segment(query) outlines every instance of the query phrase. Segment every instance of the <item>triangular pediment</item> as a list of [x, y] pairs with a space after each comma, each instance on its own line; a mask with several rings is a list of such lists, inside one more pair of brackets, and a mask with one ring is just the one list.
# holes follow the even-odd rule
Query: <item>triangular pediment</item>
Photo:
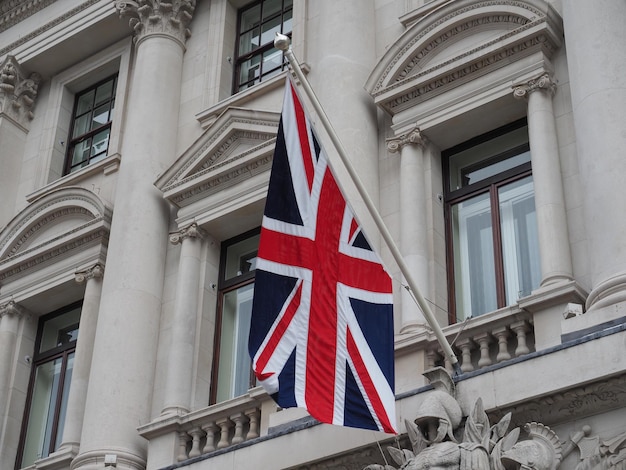
[[235, 183], [255, 171], [267, 168], [273, 151], [280, 117], [279, 113], [249, 109], [229, 107], [215, 121], [177, 160], [154, 184], [164, 192], [166, 198], [179, 207], [196, 200], [203, 196]]
[[388, 50], [369, 77], [366, 88], [378, 104], [393, 115], [419, 103], [499, 69], [521, 60], [537, 52], [543, 53], [547, 59], [560, 47], [562, 40], [562, 21], [553, 8], [542, 0], [461, 0], [452, 2], [432, 12], [410, 26], [405, 32]]

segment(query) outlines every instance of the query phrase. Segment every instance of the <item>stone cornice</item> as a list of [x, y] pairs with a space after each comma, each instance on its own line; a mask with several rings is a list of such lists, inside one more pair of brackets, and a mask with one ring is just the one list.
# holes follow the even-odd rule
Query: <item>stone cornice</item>
[[556, 83], [548, 73], [545, 73], [537, 78], [529, 80], [525, 83], [513, 85], [513, 94], [515, 98], [521, 99], [528, 98], [529, 94], [535, 91], [540, 90], [546, 91], [552, 95], [556, 92]]
[[136, 42], [151, 34], [165, 34], [171, 36], [184, 44], [191, 34], [189, 27], [196, 5], [196, 0], [115, 0], [115, 6], [121, 16], [126, 16], [130, 17], [129, 23], [134, 32]]
[[1, 32], [17, 24], [35, 13], [56, 2], [58, 0], [32, 0], [28, 1], [18, 0], [4, 0], [0, 2], [0, 32]]
[[26, 74], [13, 56], [8, 55], [0, 67], [0, 112], [7, 115], [25, 128], [34, 117], [33, 110], [38, 91], [39, 84], [41, 80], [41, 76], [37, 73]]

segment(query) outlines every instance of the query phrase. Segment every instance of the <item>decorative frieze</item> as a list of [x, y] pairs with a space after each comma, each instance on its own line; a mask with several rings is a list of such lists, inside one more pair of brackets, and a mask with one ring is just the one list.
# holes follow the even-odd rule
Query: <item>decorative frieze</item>
[[175, 245], [182, 243], [185, 238], [196, 238], [201, 239], [206, 236], [206, 232], [202, 229], [194, 222], [193, 224], [169, 235], [169, 242]]
[[37, 73], [26, 74], [20, 66], [14, 56], [8, 55], [0, 68], [0, 112], [4, 113], [22, 125], [25, 125], [34, 118], [33, 110], [38, 91], [39, 84], [41, 80], [41, 76]]
[[28, 1], [18, 0], [7, 0], [0, 3], [0, 32], [1, 32], [19, 23], [35, 13], [57, 1], [58, 0], [32, 0]]
[[150, 34], [163, 34], [170, 35], [184, 44], [191, 34], [189, 27], [196, 5], [196, 0], [140, 0], [136, 1], [128, 0], [115, 0], [115, 6], [121, 16], [130, 16], [129, 24], [133, 29], [136, 41]]
[[424, 147], [427, 143], [426, 137], [422, 135], [420, 130], [417, 126], [409, 132], [397, 137], [386, 139], [387, 149], [392, 153], [396, 153], [400, 151], [403, 146], [408, 145], [416, 145]]
[[556, 84], [552, 77], [547, 73], [545, 73], [538, 77], [539, 78], [532, 79], [524, 83], [513, 86], [513, 93], [515, 98], [522, 99], [528, 98], [528, 95], [533, 92], [539, 90], [544, 90], [552, 94], [554, 94], [556, 90]]

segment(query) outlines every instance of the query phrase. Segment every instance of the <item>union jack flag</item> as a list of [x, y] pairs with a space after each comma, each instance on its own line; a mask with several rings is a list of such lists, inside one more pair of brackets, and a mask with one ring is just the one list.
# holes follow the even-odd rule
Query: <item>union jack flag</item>
[[257, 260], [249, 348], [255, 374], [258, 380], [281, 407], [302, 407], [319, 422], [395, 433], [394, 359], [393, 336], [392, 282], [376, 253], [372, 250], [338, 186], [292, 84], [287, 80], [285, 95], [262, 226]]

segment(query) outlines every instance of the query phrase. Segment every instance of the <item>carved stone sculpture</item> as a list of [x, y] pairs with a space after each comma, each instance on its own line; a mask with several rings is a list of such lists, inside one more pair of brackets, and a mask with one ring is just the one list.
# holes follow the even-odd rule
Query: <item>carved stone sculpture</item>
[[33, 110], [38, 91], [39, 84], [41, 80], [41, 76], [35, 72], [28, 75], [24, 72], [14, 57], [9, 55], [0, 66], [0, 110], [8, 115], [16, 121], [23, 125], [28, 124], [34, 117]]
[[[414, 421], [405, 421], [408, 436], [413, 449], [401, 449], [389, 446], [388, 451], [400, 470], [557, 470], [562, 459], [562, 445], [556, 434], [548, 427], [540, 423], [532, 422], [523, 427], [529, 439], [520, 440], [521, 429], [516, 428], [508, 432], [512, 414], [505, 415], [498, 423], [491, 425], [483, 406], [482, 399], [478, 397], [470, 415], [466, 418], [465, 425], [461, 430], [462, 413], [460, 406], [456, 400], [454, 383], [444, 368], [435, 368], [424, 373], [435, 389], [423, 402]], [[364, 470], [397, 470], [392, 465], [367, 465]]]
[[626, 470], [626, 433], [622, 433], [612, 438], [603, 440], [596, 436], [591, 437], [591, 427], [586, 425], [578, 432], [572, 436], [566, 452], [571, 452], [574, 448], [578, 448], [580, 455], [580, 461], [574, 470]]

